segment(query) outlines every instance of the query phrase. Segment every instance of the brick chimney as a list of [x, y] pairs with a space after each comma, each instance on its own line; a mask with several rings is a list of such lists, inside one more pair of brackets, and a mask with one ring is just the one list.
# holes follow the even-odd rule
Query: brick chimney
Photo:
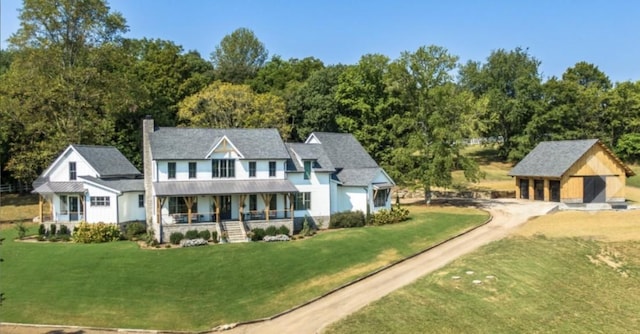
[[143, 170], [144, 178], [145, 200], [145, 208], [147, 227], [153, 227], [157, 238], [158, 231], [159, 229], [153, 225], [154, 219], [153, 215], [155, 210], [153, 186], [153, 166], [150, 139], [151, 134], [155, 131], [154, 121], [151, 115], [147, 115], [143, 120]]

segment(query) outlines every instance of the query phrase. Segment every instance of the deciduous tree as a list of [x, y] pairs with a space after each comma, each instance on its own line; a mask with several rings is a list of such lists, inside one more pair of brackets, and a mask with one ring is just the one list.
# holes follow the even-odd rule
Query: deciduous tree
[[254, 78], [258, 71], [264, 64], [268, 56], [268, 52], [264, 45], [249, 28], [240, 28], [229, 34], [224, 37], [211, 55], [211, 59], [217, 74], [217, 79], [227, 82], [238, 84], [243, 83], [250, 79]]

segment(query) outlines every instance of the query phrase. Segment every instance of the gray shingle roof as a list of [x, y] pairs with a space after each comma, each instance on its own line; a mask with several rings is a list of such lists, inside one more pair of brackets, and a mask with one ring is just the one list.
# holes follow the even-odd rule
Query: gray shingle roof
[[161, 127], [151, 134], [150, 139], [153, 159], [160, 160], [173, 160], [204, 159], [218, 141], [226, 136], [245, 158], [258, 160], [269, 159], [289, 159], [289, 154], [277, 130], [273, 129], [221, 129], [199, 128], [167, 128]]
[[353, 135], [340, 133], [315, 132], [311, 134], [319, 140], [331, 162], [336, 169], [345, 168], [366, 168], [379, 167], [378, 165], [371, 157], [356, 139]]
[[560, 177], [581, 157], [592, 147], [599, 141], [596, 139], [590, 139], [586, 140], [575, 140], [553, 141], [541, 142], [514, 167], [508, 174], [511, 176], [528, 176], [551, 177]]
[[313, 160], [317, 162], [312, 167], [316, 171], [332, 172], [336, 170], [325, 152], [324, 147], [320, 144], [289, 143], [285, 144], [291, 154], [291, 160], [288, 164], [288, 169], [291, 171], [304, 172], [304, 166], [300, 164], [296, 156], [297, 156], [302, 160]]
[[353, 135], [340, 133], [314, 132], [312, 135], [316, 137], [321, 144], [304, 144], [308, 146], [317, 146], [322, 147], [332, 165], [337, 171], [335, 176], [344, 186], [366, 186], [370, 184], [376, 176], [378, 172], [382, 170], [361, 145]]
[[70, 145], [98, 172], [101, 177], [128, 176], [141, 174], [121, 152], [117, 148], [110, 146], [73, 145]]
[[289, 193], [298, 192], [296, 187], [288, 180], [279, 179], [277, 180], [222, 180], [200, 181], [186, 181], [164, 182], [154, 183], [153, 186], [157, 196], [201, 195], [249, 194], [262, 193]]
[[144, 179], [101, 179], [89, 176], [81, 176], [78, 178], [87, 180], [106, 187], [112, 189], [122, 192], [140, 192], [144, 191]]

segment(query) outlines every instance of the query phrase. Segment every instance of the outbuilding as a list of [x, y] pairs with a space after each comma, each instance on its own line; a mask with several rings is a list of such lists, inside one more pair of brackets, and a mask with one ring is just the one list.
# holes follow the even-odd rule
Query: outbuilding
[[625, 203], [625, 194], [626, 178], [636, 174], [627, 166], [605, 145], [597, 139], [581, 140], [549, 141], [541, 142], [510, 171], [508, 175], [515, 177], [516, 185], [516, 198], [567, 203]]

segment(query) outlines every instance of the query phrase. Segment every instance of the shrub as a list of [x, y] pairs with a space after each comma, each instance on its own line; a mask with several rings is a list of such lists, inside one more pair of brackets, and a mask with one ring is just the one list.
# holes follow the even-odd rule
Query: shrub
[[219, 242], [218, 238], [218, 234], [217, 231], [213, 231], [212, 233], [211, 231], [211, 239], [212, 239], [214, 243], [218, 243]]
[[18, 238], [22, 240], [25, 237], [28, 230], [24, 223], [20, 222], [16, 224], [15, 227], [18, 232]]
[[315, 229], [312, 228], [310, 223], [308, 221], [307, 217], [305, 216], [302, 229], [299, 234], [299, 236], [303, 237], [307, 236], [311, 236], [315, 234]]
[[50, 235], [52, 236], [56, 235], [56, 226], [55, 224], [51, 224], [50, 227]]
[[85, 222], [82, 222], [75, 227], [72, 236], [72, 241], [79, 243], [98, 243], [116, 241], [120, 239], [120, 231], [117, 225], [113, 224], [108, 224], [101, 222], [93, 224], [89, 224]]
[[175, 232], [171, 234], [169, 238], [171, 243], [177, 245], [181, 243], [179, 242], [185, 238], [185, 237], [183, 233], [179, 232]]
[[135, 223], [131, 223], [126, 226], [125, 234], [125, 238], [129, 240], [136, 240], [142, 237], [146, 232], [146, 225], [140, 222], [133, 222]]
[[408, 219], [409, 212], [406, 208], [402, 208], [398, 203], [390, 210], [383, 209], [377, 212], [371, 216], [369, 223], [376, 226], [383, 225], [399, 223]]
[[[70, 232], [67, 226], [65, 225], [61, 225], [58, 231], [58, 235], [63, 236], [69, 236], [70, 234]], [[68, 239], [67, 237], [65, 241], [68, 241]], [[65, 239], [64, 237], [63, 240]]]
[[193, 239], [197, 239], [199, 237], [198, 235], [198, 231], [196, 230], [189, 230], [185, 233], [184, 238], [189, 240]]
[[264, 241], [267, 242], [287, 241], [290, 241], [290, 237], [286, 235], [282, 234], [278, 234], [280, 235], [272, 236], [265, 236]]
[[198, 237], [205, 240], [209, 240], [211, 237], [211, 232], [208, 230], [203, 230], [198, 232]]
[[45, 236], [46, 232], [46, 228], [44, 224], [40, 224], [39, 227], [38, 232], [38, 236]]
[[259, 241], [263, 240], [266, 235], [266, 231], [264, 229], [260, 228], [256, 228], [251, 231], [252, 232], [251, 239], [253, 241]]
[[278, 230], [274, 225], [267, 227], [265, 230], [265, 234], [269, 236], [274, 236], [278, 234]]
[[342, 228], [361, 227], [365, 225], [365, 217], [363, 211], [343, 211], [331, 215], [330, 220], [330, 228]]
[[290, 234], [290, 230], [284, 225], [282, 225], [278, 228], [277, 233], [279, 235], [288, 235]]

